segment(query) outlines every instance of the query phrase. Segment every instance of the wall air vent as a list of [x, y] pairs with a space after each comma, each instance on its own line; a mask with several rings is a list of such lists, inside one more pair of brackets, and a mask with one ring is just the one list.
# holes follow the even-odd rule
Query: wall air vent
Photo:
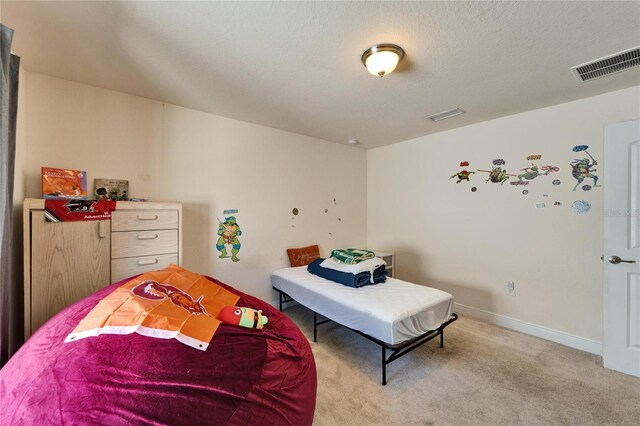
[[579, 82], [583, 82], [602, 77], [611, 74], [616, 73], [640, 66], [640, 46], [639, 46], [583, 64], [575, 66], [571, 68], [573, 74]]
[[458, 108], [448, 110], [444, 111], [428, 116], [427, 118], [433, 121], [438, 121], [453, 117], [459, 115], [463, 114], [466, 112]]

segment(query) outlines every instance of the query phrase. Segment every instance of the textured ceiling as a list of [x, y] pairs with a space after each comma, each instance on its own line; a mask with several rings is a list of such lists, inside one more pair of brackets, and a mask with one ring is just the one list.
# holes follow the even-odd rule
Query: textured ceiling
[[[13, 50], [21, 56], [24, 68], [28, 70], [341, 143], [355, 137], [368, 149], [476, 122], [616, 90], [640, 84], [640, 68], [586, 83], [577, 83], [569, 67], [640, 45], [640, 2], [188, 2], [0, 2], [0, 22], [15, 29]], [[361, 53], [369, 46], [387, 41], [403, 46], [407, 56], [396, 72], [383, 78], [370, 76], [360, 62]], [[436, 124], [424, 117], [455, 106], [468, 113]]]

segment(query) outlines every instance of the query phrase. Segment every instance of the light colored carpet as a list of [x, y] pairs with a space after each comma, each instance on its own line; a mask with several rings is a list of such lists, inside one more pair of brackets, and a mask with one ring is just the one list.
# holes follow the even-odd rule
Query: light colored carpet
[[387, 366], [388, 385], [381, 387], [381, 350], [379, 346], [345, 328], [333, 323], [318, 326], [318, 343], [313, 343], [312, 312], [301, 306], [293, 306], [284, 310], [299, 326], [311, 342], [318, 370], [318, 392], [314, 425], [366, 425], [640, 425], [640, 379], [604, 369], [598, 356], [462, 316], [445, 330], [445, 347], [441, 349], [437, 338]]

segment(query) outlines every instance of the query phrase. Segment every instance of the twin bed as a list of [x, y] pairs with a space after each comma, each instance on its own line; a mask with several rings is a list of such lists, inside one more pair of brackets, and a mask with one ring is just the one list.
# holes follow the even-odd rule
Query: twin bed
[[[382, 347], [382, 384], [386, 385], [386, 366], [395, 360], [419, 346], [436, 337], [440, 336], [440, 347], [444, 342], [444, 328], [458, 318], [453, 311], [453, 297], [447, 292], [388, 277], [384, 284], [370, 285], [358, 288], [345, 286], [309, 273], [305, 265], [277, 270], [271, 274], [272, 287], [279, 293], [280, 311], [284, 303], [295, 301], [314, 311], [314, 342], [317, 341], [317, 326], [332, 320], [348, 328], [376, 343]], [[318, 321], [317, 314], [321, 315], [327, 319]], [[391, 351], [388, 358], [386, 353], [387, 350]]]

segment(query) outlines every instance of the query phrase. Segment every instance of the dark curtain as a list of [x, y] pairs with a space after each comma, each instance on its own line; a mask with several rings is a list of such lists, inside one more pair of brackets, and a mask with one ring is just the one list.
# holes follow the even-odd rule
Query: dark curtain
[[17, 281], [17, 274], [14, 268], [17, 253], [12, 252], [13, 232], [13, 196], [15, 157], [19, 67], [20, 58], [10, 53], [13, 35], [13, 30], [0, 24], [0, 63], [1, 67], [0, 94], [1, 105], [0, 110], [0, 367], [4, 365], [17, 345], [17, 320], [16, 315], [17, 307], [12, 303], [21, 287]]

